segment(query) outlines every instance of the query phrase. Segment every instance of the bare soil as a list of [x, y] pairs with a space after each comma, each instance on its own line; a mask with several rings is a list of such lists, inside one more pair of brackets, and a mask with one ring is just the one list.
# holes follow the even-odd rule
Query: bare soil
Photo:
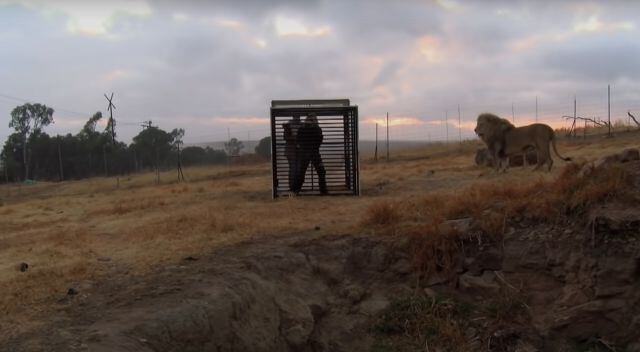
[[[0, 223], [8, 232], [0, 236], [9, 249], [0, 250], [2, 282], [13, 285], [2, 296], [4, 317], [0, 319], [0, 350], [14, 351], [494, 351], [640, 351], [640, 161], [624, 166], [637, 180], [629, 190], [632, 202], [602, 201], [580, 214], [562, 216], [562, 220], [544, 221], [522, 217], [505, 218], [501, 241], [487, 242], [477, 234], [482, 224], [473, 218], [450, 219], [466, 236], [463, 251], [455, 258], [453, 272], [424, 274], [416, 269], [412, 239], [359, 226], [368, 206], [378, 201], [404, 202], [433, 191], [453, 192], [475, 182], [533, 182], [558, 176], [513, 169], [505, 176], [469, 166], [473, 156], [464, 149], [464, 154], [442, 151], [443, 155], [410, 155], [388, 164], [363, 164], [365, 198], [357, 199], [286, 199], [273, 203], [264, 197], [269, 178], [266, 169], [248, 167], [239, 174], [207, 173], [187, 186], [169, 184], [158, 188], [133, 186], [113, 192], [87, 191], [75, 185], [60, 188], [44, 187], [28, 197], [12, 199], [0, 209]], [[570, 147], [586, 158], [621, 146], [605, 140], [600, 146], [578, 144]], [[16, 269], [21, 257], [35, 257], [26, 273]], [[53, 202], [62, 201], [74, 211], [58, 212]], [[170, 201], [166, 194], [189, 203], [188, 207]], [[39, 222], [31, 213], [36, 209], [47, 216]], [[209, 217], [207, 207], [214, 204], [219, 213]], [[62, 272], [59, 262], [72, 269]], [[499, 211], [499, 203], [487, 211]]]

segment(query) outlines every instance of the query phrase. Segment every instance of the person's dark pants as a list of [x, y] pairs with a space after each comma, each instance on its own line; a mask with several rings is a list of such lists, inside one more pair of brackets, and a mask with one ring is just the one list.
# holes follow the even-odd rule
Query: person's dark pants
[[310, 163], [313, 165], [317, 172], [319, 180], [319, 186], [321, 194], [327, 194], [326, 179], [326, 171], [323, 164], [319, 151], [308, 153], [303, 153], [303, 154], [300, 160], [300, 171], [298, 174], [299, 177], [297, 182], [296, 187], [299, 191], [302, 187], [305, 178], [306, 172]]
[[295, 152], [291, 152], [293, 153], [287, 154], [287, 158], [289, 166], [288, 175], [288, 179], [289, 189], [291, 192], [298, 193], [300, 190], [301, 184], [298, 188], [299, 179], [300, 165], [300, 159], [298, 155], [297, 156]]

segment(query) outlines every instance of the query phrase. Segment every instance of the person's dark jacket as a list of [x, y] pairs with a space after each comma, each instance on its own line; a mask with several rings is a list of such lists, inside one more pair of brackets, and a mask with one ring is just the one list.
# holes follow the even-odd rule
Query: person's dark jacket
[[323, 136], [322, 129], [316, 124], [304, 123], [298, 131], [298, 142], [303, 152], [309, 153], [310, 152], [317, 152], [321, 145], [323, 140]]

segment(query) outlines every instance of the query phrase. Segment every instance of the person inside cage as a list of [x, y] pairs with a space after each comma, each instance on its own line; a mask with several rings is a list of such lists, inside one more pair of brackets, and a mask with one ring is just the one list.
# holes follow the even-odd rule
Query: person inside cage
[[319, 189], [321, 194], [327, 194], [326, 179], [326, 172], [322, 160], [320, 152], [320, 147], [323, 141], [323, 133], [317, 119], [316, 115], [312, 113], [307, 116], [304, 122], [298, 131], [298, 144], [300, 152], [300, 170], [298, 174], [298, 181], [294, 188], [298, 191], [301, 189], [304, 182], [305, 176], [309, 163], [312, 163], [318, 175], [319, 183]]
[[290, 191], [296, 194], [301, 190], [295, 186], [298, 184], [298, 175], [300, 168], [300, 153], [298, 141], [298, 132], [302, 124], [300, 116], [294, 115], [291, 120], [283, 124], [285, 147], [285, 155], [289, 164], [288, 181]]

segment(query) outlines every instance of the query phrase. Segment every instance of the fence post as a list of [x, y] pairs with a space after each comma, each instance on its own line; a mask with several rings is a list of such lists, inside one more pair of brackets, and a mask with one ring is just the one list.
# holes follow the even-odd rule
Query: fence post
[[376, 123], [375, 128], [375, 144], [374, 161], [378, 162], [378, 123]]
[[389, 114], [387, 111], [386, 120], [386, 146], [387, 160], [388, 162], [390, 157], [389, 146]]

